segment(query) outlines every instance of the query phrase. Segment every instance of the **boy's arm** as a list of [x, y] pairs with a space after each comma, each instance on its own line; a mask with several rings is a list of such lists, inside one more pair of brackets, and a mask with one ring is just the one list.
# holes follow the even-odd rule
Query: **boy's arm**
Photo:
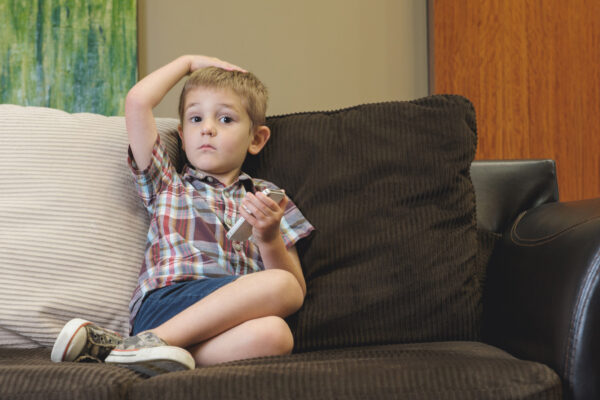
[[256, 194], [248, 193], [244, 199], [240, 211], [241, 215], [253, 226], [253, 236], [259, 248], [262, 260], [266, 269], [283, 269], [293, 274], [297, 280], [302, 290], [304, 295], [306, 295], [306, 285], [299, 258], [295, 247], [292, 247], [288, 250], [280, 233], [279, 227], [288, 199], [286, 197], [278, 204], [260, 192]]
[[197, 55], [186, 55], [178, 58], [150, 74], [137, 83], [128, 93], [125, 103], [125, 117], [130, 146], [138, 169], [143, 170], [149, 166], [151, 159], [153, 146], [157, 138], [157, 131], [152, 111], [160, 102], [171, 88], [183, 77], [199, 68], [214, 66], [230, 70], [243, 70], [236, 66], [216, 58]]
[[283, 239], [279, 235], [280, 242], [267, 245], [259, 246], [261, 257], [266, 269], [282, 269], [292, 273], [298, 282], [304, 295], [306, 295], [306, 285], [299, 258], [295, 246], [289, 249], [286, 249]]

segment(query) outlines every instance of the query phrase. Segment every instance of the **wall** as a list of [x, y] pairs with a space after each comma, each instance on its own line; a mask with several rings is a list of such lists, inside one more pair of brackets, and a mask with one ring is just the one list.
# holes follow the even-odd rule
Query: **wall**
[[551, 158], [557, 161], [559, 185], [562, 200], [575, 200], [600, 196], [600, 88], [600, 2], [596, 0], [485, 0], [430, 0], [432, 39], [432, 93], [450, 92], [466, 95], [474, 104], [477, 112], [479, 141], [477, 159]]
[[[138, 0], [139, 48], [139, 65], [141, 77], [182, 54], [195, 53], [212, 55], [242, 66], [253, 72], [266, 83], [271, 93], [269, 115], [294, 112], [338, 108], [368, 102], [411, 99], [428, 95], [427, 32], [426, 1], [422, 0], [254, 0], [205, 1], [183, 0]], [[175, 116], [180, 86], [177, 86], [154, 111], [156, 116]]]

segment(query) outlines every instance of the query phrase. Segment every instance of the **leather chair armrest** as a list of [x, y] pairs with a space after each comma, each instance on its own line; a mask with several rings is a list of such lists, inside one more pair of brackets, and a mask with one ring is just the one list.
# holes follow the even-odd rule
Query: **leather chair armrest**
[[541, 362], [553, 368], [562, 378], [566, 397], [577, 399], [600, 398], [600, 309], [600, 198], [583, 201], [545, 204], [520, 214], [494, 251], [487, 273], [484, 294], [484, 312], [482, 333], [484, 341], [504, 349], [517, 357]]
[[493, 232], [502, 233], [514, 220], [521, 212], [546, 203], [558, 201], [559, 197], [555, 161], [546, 159], [544, 160], [477, 160], [472, 163], [470, 171], [476, 195], [478, 228]]

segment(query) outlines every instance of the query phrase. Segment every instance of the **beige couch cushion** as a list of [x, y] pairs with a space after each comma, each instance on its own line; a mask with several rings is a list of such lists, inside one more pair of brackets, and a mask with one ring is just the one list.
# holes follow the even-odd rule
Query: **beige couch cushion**
[[[85, 318], [125, 334], [128, 330], [128, 302], [136, 283], [145, 244], [148, 223], [147, 214], [137, 197], [126, 161], [128, 141], [123, 117], [108, 117], [92, 114], [69, 114], [55, 109], [0, 105], [0, 275], [3, 280], [0, 292], [0, 347], [28, 347], [51, 346], [65, 322], [74, 317]], [[172, 149], [176, 146], [177, 119], [163, 119], [156, 121], [164, 143]]]

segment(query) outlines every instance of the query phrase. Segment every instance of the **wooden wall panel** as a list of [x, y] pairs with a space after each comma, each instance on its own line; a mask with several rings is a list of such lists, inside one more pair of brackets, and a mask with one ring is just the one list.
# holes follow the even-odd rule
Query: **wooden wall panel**
[[477, 112], [479, 141], [477, 159], [553, 158], [557, 161], [561, 200], [573, 200], [600, 196], [600, 0], [430, 0], [430, 60], [431, 66], [430, 89], [431, 93], [455, 93], [464, 95], [474, 103]]

